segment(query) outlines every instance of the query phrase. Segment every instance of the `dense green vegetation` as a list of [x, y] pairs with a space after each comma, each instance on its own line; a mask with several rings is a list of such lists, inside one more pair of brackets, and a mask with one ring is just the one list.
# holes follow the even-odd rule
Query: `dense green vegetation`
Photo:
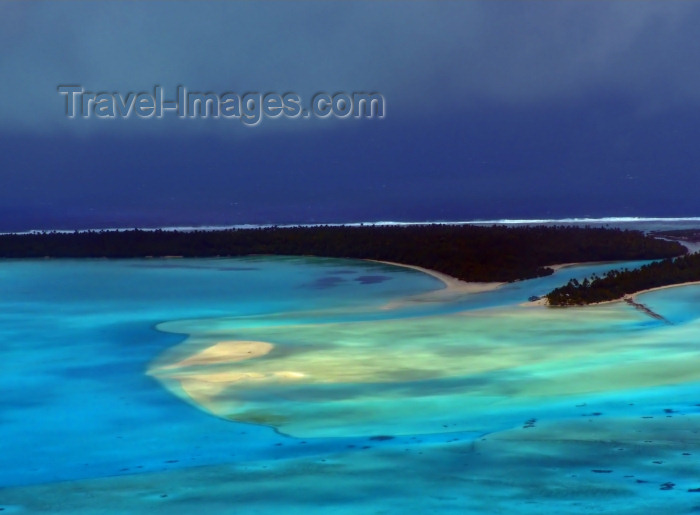
[[694, 281], [700, 281], [700, 253], [694, 253], [671, 259], [667, 259], [649, 264], [634, 270], [615, 270], [608, 272], [605, 276], [586, 279], [582, 282], [572, 280], [566, 285], [550, 292], [546, 297], [550, 305], [559, 306], [580, 305], [618, 299], [625, 295], [655, 287], [678, 284]]
[[106, 257], [117, 258], [178, 255], [187, 257], [234, 256], [257, 254], [300, 255], [385, 260], [430, 268], [467, 281], [510, 281], [548, 275], [553, 271], [545, 266], [565, 262], [666, 258], [683, 254], [686, 250], [680, 244], [651, 238], [638, 231], [625, 231], [617, 229], [531, 226], [527, 227], [422, 225], [414, 226], [307, 227], [204, 231], [101, 231], [7, 235], [0, 235], [0, 257], [14, 258], [39, 257]]

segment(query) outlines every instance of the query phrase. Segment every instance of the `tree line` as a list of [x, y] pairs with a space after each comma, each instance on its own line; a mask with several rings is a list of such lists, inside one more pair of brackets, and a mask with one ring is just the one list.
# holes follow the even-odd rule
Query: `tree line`
[[694, 253], [679, 257], [666, 259], [645, 265], [638, 269], [631, 270], [627, 269], [610, 271], [601, 277], [595, 275], [580, 282], [573, 279], [566, 285], [556, 289], [545, 296], [551, 306], [561, 306], [582, 305], [605, 301], [620, 299], [626, 295], [652, 288], [696, 281], [700, 281], [700, 253]]
[[655, 239], [639, 231], [608, 228], [532, 226], [518, 227], [428, 224], [413, 226], [329, 226], [216, 230], [173, 231], [167, 230], [87, 231], [68, 233], [50, 232], [0, 235], [0, 257], [9, 258], [48, 257], [74, 258], [120, 258], [176, 256], [191, 257], [238, 256], [258, 254], [297, 255], [383, 260], [429, 268], [466, 281], [511, 281], [548, 275], [554, 272], [547, 265], [570, 262], [590, 261], [656, 259], [680, 255], [687, 251], [679, 243]]

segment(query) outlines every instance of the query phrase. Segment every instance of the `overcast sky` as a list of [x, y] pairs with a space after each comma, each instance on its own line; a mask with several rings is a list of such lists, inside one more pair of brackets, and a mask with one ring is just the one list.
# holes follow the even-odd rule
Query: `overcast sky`
[[[246, 2], [39, 2], [0, 2], [0, 229], [264, 222], [298, 222], [600, 216], [697, 216], [700, 154], [700, 37], [700, 3], [679, 1], [546, 1], [394, 2], [265, 0]], [[173, 96], [177, 85], [212, 92], [297, 92], [306, 100], [318, 91], [377, 91], [386, 99], [386, 117], [368, 120], [295, 119], [267, 120], [252, 128], [230, 119], [89, 119], [65, 117], [65, 100], [55, 89], [62, 84], [78, 84], [88, 90], [126, 93], [152, 90], [157, 83]]]

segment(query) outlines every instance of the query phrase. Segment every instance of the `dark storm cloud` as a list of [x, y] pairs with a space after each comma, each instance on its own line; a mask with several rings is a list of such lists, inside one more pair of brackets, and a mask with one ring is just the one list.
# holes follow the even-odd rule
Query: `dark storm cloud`
[[[211, 91], [295, 91], [309, 96], [318, 90], [337, 91], [378, 90], [386, 95], [391, 117], [420, 118], [447, 111], [455, 114], [486, 103], [518, 105], [584, 101], [589, 95], [614, 92], [634, 103], [642, 115], [680, 103], [696, 105], [700, 99], [700, 52], [694, 36], [700, 17], [700, 5], [690, 2], [520, 2], [184, 2], [5, 2], [0, 5], [3, 80], [0, 86], [0, 108], [4, 130], [35, 132], [97, 129], [159, 132], [172, 125], [188, 131], [225, 131], [232, 123], [141, 120], [130, 123], [64, 120], [62, 99], [55, 90], [58, 84], [80, 84], [89, 89], [125, 92], [147, 90], [157, 83], [172, 89], [178, 84]], [[294, 121], [283, 125], [296, 129], [312, 126], [310, 122]]]
[[[346, 221], [644, 215], [697, 216], [700, 121], [695, 113], [700, 105], [700, 3], [679, 1], [491, 1], [448, 2], [302, 1], [232, 2], [0, 2], [0, 231], [31, 228]], [[143, 91], [159, 84], [170, 90], [179, 84], [201, 91], [295, 91], [308, 98], [317, 91], [380, 91], [388, 103], [384, 120], [266, 120], [252, 129], [232, 120], [136, 119], [122, 120], [66, 119], [58, 84], [79, 84], [93, 91]]]

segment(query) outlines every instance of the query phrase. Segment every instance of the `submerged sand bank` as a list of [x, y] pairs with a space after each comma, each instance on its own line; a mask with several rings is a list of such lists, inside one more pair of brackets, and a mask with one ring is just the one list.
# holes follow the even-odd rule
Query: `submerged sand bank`
[[[147, 373], [156, 378], [167, 388], [182, 397], [213, 413], [220, 411], [219, 401], [218, 397], [235, 384], [268, 382], [272, 383], [294, 381], [304, 378], [306, 374], [293, 370], [256, 371], [246, 370], [239, 367], [230, 369], [226, 365], [265, 356], [274, 348], [274, 344], [264, 341], [242, 340], [213, 341], [206, 347], [207, 342], [190, 333], [190, 339], [167, 351], [151, 364]], [[384, 261], [373, 261], [383, 264], [413, 269], [436, 278], [444, 284], [446, 288], [416, 295], [388, 303], [383, 309], [393, 309], [409, 304], [427, 302], [447, 302], [464, 295], [494, 290], [505, 283], [472, 283], [459, 280], [446, 274], [416, 266]], [[161, 330], [170, 330], [161, 326]]]
[[[161, 381], [170, 390], [189, 399], [198, 405], [210, 410], [211, 399], [233, 383], [249, 380], [256, 381], [270, 379], [260, 374], [222, 369], [221, 365], [231, 364], [267, 355], [274, 348], [273, 344], [263, 341], [241, 340], [225, 340], [214, 344], [176, 361], [161, 358], [150, 366], [146, 373]], [[170, 354], [174, 360], [176, 355], [182, 356], [183, 348], [196, 347], [192, 342], [184, 342], [176, 354]], [[286, 374], [281, 374], [280, 378], [286, 378]]]
[[225, 363], [236, 362], [261, 356], [269, 353], [273, 346], [271, 343], [259, 341], [230, 340], [232, 341], [221, 341], [184, 359], [174, 363], [158, 366], [151, 370], [165, 371], [189, 366], [206, 365], [211, 365]]

